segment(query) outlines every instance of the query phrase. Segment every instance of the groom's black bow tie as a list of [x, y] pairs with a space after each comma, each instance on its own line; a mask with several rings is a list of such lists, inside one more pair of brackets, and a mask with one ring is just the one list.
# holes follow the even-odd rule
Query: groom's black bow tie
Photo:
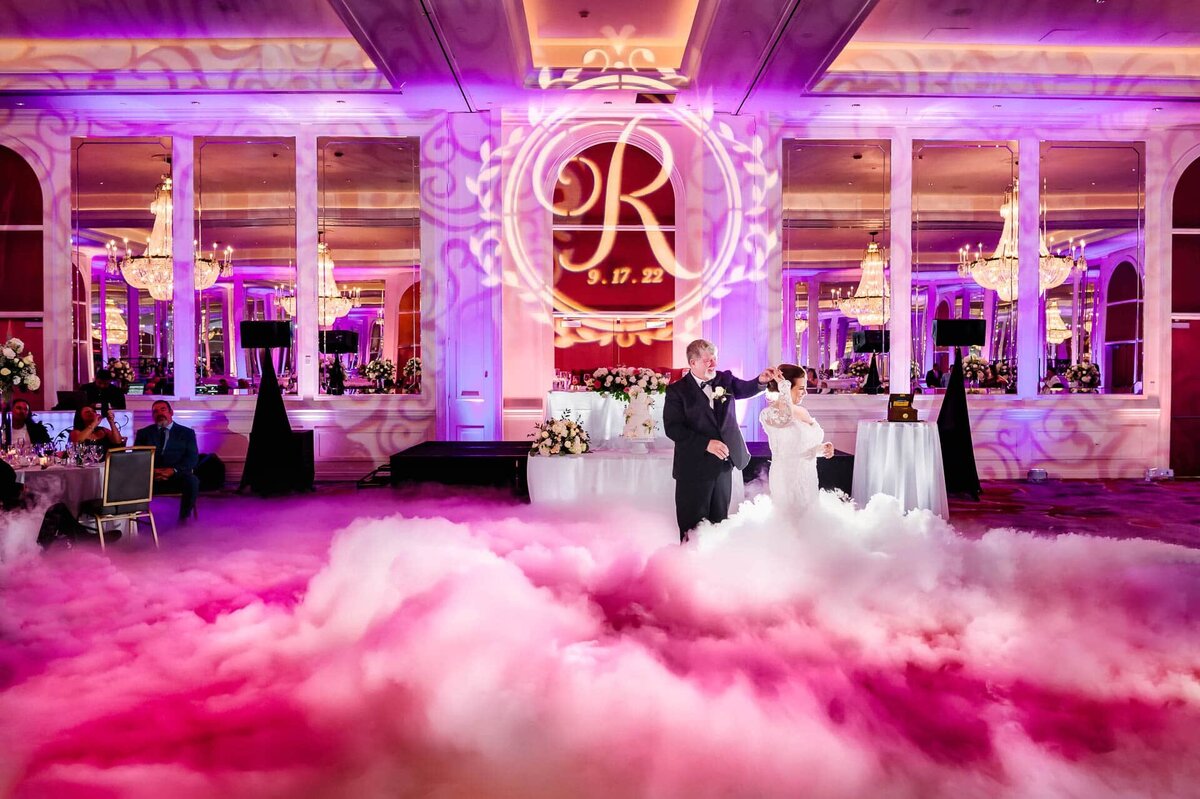
[[701, 390], [702, 390], [709, 386], [713, 381], [711, 380], [707, 380], [703, 381], [700, 381], [699, 386]]

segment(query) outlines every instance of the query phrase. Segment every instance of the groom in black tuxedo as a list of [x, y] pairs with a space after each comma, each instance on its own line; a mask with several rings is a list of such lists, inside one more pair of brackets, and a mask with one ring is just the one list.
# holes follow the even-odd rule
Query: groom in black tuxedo
[[717, 357], [715, 345], [700, 338], [689, 344], [686, 351], [689, 369], [680, 379], [669, 384], [666, 393], [663, 419], [666, 435], [675, 442], [673, 472], [676, 483], [675, 501], [681, 541], [686, 541], [688, 533], [705, 518], [715, 523], [727, 518], [731, 496], [733, 468], [743, 469], [751, 459], [739, 427], [734, 407], [735, 400], [750, 398], [762, 392], [770, 380], [778, 377], [776, 368], [767, 368], [755, 381], [735, 378], [730, 371], [716, 372]]

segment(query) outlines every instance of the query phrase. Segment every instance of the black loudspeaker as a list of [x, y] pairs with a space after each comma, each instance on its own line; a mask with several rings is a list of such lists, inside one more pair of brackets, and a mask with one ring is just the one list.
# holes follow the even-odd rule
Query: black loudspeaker
[[291, 321], [260, 321], [248, 320], [240, 322], [240, 330], [241, 346], [246, 349], [289, 348], [292, 343]]
[[934, 342], [937, 347], [958, 346], [981, 346], [985, 343], [986, 329], [986, 324], [984, 320], [967, 319], [939, 319], [934, 321]]
[[349, 330], [328, 330], [319, 332], [319, 349], [321, 353], [330, 354], [352, 354], [358, 352], [358, 332]]
[[855, 353], [880, 353], [887, 352], [890, 347], [890, 331], [867, 330], [865, 331], [856, 331], [853, 335], [853, 349]]

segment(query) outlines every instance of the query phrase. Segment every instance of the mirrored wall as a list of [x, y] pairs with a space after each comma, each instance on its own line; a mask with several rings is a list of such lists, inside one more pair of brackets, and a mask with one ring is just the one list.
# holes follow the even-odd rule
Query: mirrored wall
[[[239, 342], [239, 324], [244, 320], [289, 320], [295, 309], [295, 257], [296, 235], [295, 206], [296, 168], [294, 141], [288, 138], [197, 137], [194, 143], [195, 195], [195, 234], [194, 238], [196, 305], [196, 385], [198, 394], [254, 393], [261, 371], [252, 351], [243, 350]], [[296, 393], [295, 346], [271, 351], [280, 384], [285, 393]]]
[[72, 199], [75, 260], [80, 297], [87, 297], [87, 325], [74, 325], [82, 340], [76, 342], [77, 349], [91, 355], [81, 360], [77, 381], [83, 384], [108, 369], [116, 383], [132, 393], [174, 394], [173, 253], [171, 183], [171, 140], [167, 138], [98, 138], [72, 140]]
[[1040, 273], [1040, 392], [1045, 394], [1082, 393], [1141, 393], [1144, 331], [1144, 145], [1138, 143], [1043, 142], [1041, 146], [1042, 210]]
[[318, 235], [318, 314], [322, 393], [385, 393], [418, 394], [422, 390], [419, 178], [419, 140], [415, 138], [324, 138], [319, 138]]
[[1019, 187], [1017, 176], [1017, 145], [1010, 141], [973, 142], [914, 141], [913, 152], [913, 265], [911, 302], [914, 387], [933, 392], [944, 390], [953, 358], [953, 349], [934, 346], [934, 322], [939, 319], [972, 319], [984, 322], [984, 344], [970, 348], [964, 375], [970, 392], [1003, 394], [1016, 392], [1017, 348], [1018, 262], [1017, 243]]
[[784, 145], [783, 219], [784, 233], [783, 291], [783, 358], [817, 370], [810, 391], [825, 393], [856, 393], [862, 391], [872, 355], [865, 350], [883, 349], [876, 366], [885, 387], [889, 373], [884, 334], [891, 315], [890, 275], [888, 270], [890, 166], [890, 147], [888, 141], [785, 140]]

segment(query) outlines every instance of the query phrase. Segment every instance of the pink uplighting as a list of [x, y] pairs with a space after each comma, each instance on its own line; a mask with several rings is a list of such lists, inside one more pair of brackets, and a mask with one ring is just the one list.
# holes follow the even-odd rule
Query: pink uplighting
[[830, 496], [797, 530], [761, 497], [735, 521], [680, 548], [670, 519], [627, 507], [552, 512], [464, 493], [398, 496], [386, 491], [335, 494], [278, 505], [235, 499], [209, 503], [203, 535], [167, 534], [160, 554], [135, 545], [106, 556], [78, 549], [10, 559], [4, 568], [0, 786], [12, 797], [410, 796], [785, 796], [862, 797], [1186, 796], [1198, 779], [1200, 553], [1153, 541], [1034, 536], [1001, 529], [968, 541], [927, 512], [904, 516], [884, 497], [858, 512]]

